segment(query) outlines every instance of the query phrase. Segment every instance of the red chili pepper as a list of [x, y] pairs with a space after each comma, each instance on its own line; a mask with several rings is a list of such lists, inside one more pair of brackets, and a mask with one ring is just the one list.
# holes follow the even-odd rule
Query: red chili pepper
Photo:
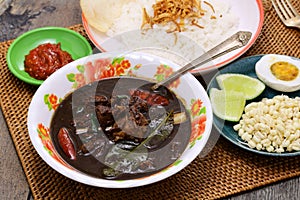
[[166, 98], [158, 94], [152, 94], [148, 91], [136, 90], [132, 91], [130, 91], [130, 93], [132, 96], [136, 96], [143, 100], [147, 101], [148, 104], [153, 105], [160, 105], [165, 106], [169, 104], [169, 100]]
[[58, 140], [58, 141], [65, 154], [72, 160], [76, 160], [76, 154], [75, 150], [74, 145], [71, 140], [69, 135], [69, 131], [65, 128], [64, 127], [60, 129], [58, 135], [57, 134]]
[[136, 95], [138, 96], [142, 99], [145, 100], [149, 97], [150, 93], [145, 91], [137, 91], [138, 94]]
[[154, 96], [152, 100], [153, 104], [155, 104], [165, 106], [169, 104], [169, 100], [166, 98], [162, 96], [158, 95], [154, 94], [156, 95], [152, 95]]

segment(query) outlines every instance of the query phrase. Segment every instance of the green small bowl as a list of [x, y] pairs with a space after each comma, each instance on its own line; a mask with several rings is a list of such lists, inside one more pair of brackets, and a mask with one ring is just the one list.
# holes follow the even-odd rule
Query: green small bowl
[[16, 77], [25, 82], [34, 85], [41, 85], [43, 82], [43, 80], [38, 80], [30, 76], [24, 69], [24, 65], [25, 55], [29, 54], [30, 50], [35, 49], [39, 44], [49, 43], [56, 44], [60, 42], [61, 44], [61, 49], [68, 52], [72, 57], [75, 60], [79, 58], [87, 56], [92, 54], [92, 48], [88, 42], [83, 36], [76, 32], [66, 28], [58, 27], [44, 27], [29, 31], [23, 34], [16, 39], [14, 41], [10, 46], [7, 53], [6, 58], [8, 66], [10, 70]]

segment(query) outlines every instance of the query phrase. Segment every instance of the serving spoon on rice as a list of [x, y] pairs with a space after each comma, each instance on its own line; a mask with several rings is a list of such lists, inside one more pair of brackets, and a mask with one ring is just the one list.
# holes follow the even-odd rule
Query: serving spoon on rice
[[157, 90], [160, 86], [169, 84], [170, 83], [175, 80], [182, 75], [189, 71], [217, 58], [230, 52], [246, 45], [249, 41], [251, 39], [252, 33], [248, 31], [238, 31], [238, 32], [234, 34], [230, 37], [225, 40], [221, 43], [208, 51], [190, 62], [178, 70], [176, 71], [167, 78], [161, 81], [154, 84], [151, 88], [153, 91]]

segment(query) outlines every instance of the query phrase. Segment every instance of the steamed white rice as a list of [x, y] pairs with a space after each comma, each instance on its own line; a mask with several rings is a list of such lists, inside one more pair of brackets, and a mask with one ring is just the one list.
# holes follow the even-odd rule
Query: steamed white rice
[[[184, 58], [188, 61], [198, 56], [221, 42], [236, 32], [239, 21], [238, 17], [231, 11], [231, 7], [224, 2], [216, 0], [206, 0], [214, 6], [215, 14], [210, 7], [202, 2], [202, 8], [208, 12], [200, 19], [197, 22], [205, 28], [201, 29], [195, 26], [189, 26], [187, 31], [176, 33], [166, 33], [166, 27], [155, 25], [154, 29], [149, 29], [143, 34], [141, 30], [142, 18], [142, 9], [144, 6], [151, 17], [153, 12], [152, 6], [155, 2], [155, 0], [136, 0], [123, 6], [121, 16], [117, 19], [106, 33], [111, 39], [105, 42], [112, 48], [111, 44], [117, 41], [118, 44], [116, 45], [114, 50], [129, 50], [147, 47], [160, 49], [170, 51]], [[211, 19], [212, 14], [217, 19]]]

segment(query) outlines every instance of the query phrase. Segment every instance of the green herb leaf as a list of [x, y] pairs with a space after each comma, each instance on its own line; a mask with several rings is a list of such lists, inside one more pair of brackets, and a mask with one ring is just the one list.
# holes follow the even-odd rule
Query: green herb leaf
[[67, 74], [67, 79], [71, 82], [75, 82], [75, 74], [73, 73], [69, 73], [71, 74]]
[[45, 94], [47, 95], [44, 95], [44, 102], [45, 104], [49, 104], [49, 100], [48, 97], [49, 99], [49, 94]]
[[47, 106], [49, 111], [53, 110], [52, 109], [51, 103], [49, 101], [49, 96], [51, 95], [47, 94], [45, 95], [44, 96], [44, 102]]
[[199, 115], [204, 114], [206, 114], [206, 107], [204, 107], [202, 108], [201, 109], [199, 112]]
[[124, 58], [125, 57], [116, 57], [118, 58], [114, 58], [112, 62], [112, 66], [113, 65], [116, 63], [120, 64], [122, 60], [123, 62]]
[[157, 81], [161, 81], [165, 79], [165, 78], [164, 74], [156, 74], [155, 77]]
[[86, 68], [82, 65], [78, 65], [77, 68], [79, 72], [84, 73], [85, 69]]
[[179, 165], [182, 161], [183, 160], [177, 160], [172, 164], [175, 166]]
[[140, 146], [144, 146], [144, 144], [145, 144], [149, 141], [156, 135], [157, 135], [157, 131], [165, 124], [173, 113], [173, 111], [171, 111], [162, 121], [156, 128], [155, 126], [155, 128], [147, 138], [142, 142], [141, 143], [138, 147], [135, 148], [139, 148]]
[[72, 87], [73, 88], [78, 88], [78, 84], [79, 83], [75, 82]]
[[145, 145], [148, 142], [156, 135], [157, 135], [157, 131], [166, 123], [172, 114], [174, 112], [170, 112], [162, 121], [150, 134], [147, 138], [131, 151], [125, 150], [121, 148], [123, 144], [115, 144], [108, 153], [105, 158], [105, 164], [111, 168], [111, 169], [107, 170], [102, 173], [104, 173], [116, 176], [118, 173], [115, 172], [124, 173], [131, 173], [140, 166], [141, 163], [147, 160], [148, 156], [148, 150]]
[[196, 143], [196, 139], [194, 140], [190, 143], [190, 147], [188, 148], [192, 148]]
[[197, 138], [197, 140], [201, 140], [203, 136], [202, 134], [201, 136]]

